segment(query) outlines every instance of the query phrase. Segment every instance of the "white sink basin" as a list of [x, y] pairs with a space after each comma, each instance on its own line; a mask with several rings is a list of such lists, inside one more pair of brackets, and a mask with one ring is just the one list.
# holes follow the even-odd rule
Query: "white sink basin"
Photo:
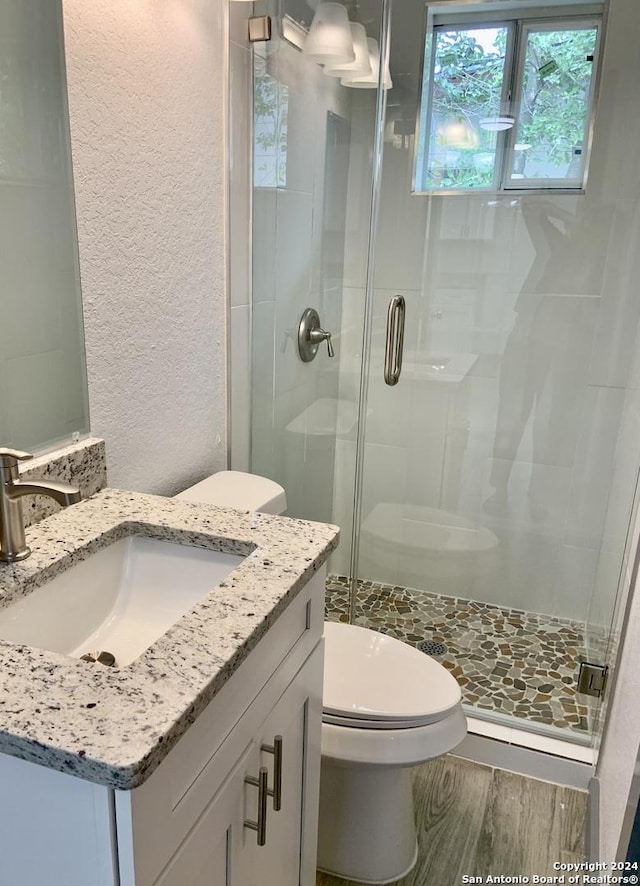
[[75, 657], [91, 651], [106, 650], [115, 656], [117, 666], [122, 667], [132, 662], [229, 574], [245, 557], [161, 541], [140, 536], [131, 536], [102, 549], [19, 600], [0, 611], [0, 638]]

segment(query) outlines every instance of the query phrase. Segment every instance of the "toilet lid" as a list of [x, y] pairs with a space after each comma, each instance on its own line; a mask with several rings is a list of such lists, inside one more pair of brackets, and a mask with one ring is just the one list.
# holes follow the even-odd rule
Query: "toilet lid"
[[327, 622], [325, 626], [325, 652], [323, 706], [325, 721], [350, 725], [349, 721], [371, 724], [372, 728], [406, 728], [436, 722], [445, 718], [461, 702], [461, 690], [454, 677], [433, 658], [394, 638], [371, 630], [352, 625]]

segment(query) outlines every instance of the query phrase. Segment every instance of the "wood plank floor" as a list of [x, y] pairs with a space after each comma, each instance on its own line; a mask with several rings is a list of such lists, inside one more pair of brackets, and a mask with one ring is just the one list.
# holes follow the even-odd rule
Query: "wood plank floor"
[[[416, 769], [414, 785], [419, 846], [418, 863], [411, 873], [397, 882], [398, 886], [460, 886], [463, 874], [485, 878], [489, 875], [554, 875], [553, 862], [583, 860], [587, 793], [516, 775], [448, 755]], [[318, 873], [315, 886], [361, 886], [357, 883]]]

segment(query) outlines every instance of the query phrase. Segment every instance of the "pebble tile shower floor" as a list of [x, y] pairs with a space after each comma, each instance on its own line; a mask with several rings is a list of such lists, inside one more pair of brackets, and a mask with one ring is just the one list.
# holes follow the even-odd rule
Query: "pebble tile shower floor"
[[[432, 655], [455, 676], [462, 689], [464, 702], [481, 710], [500, 712], [537, 723], [573, 731], [584, 736], [589, 728], [589, 711], [585, 697], [575, 695], [579, 663], [585, 657], [583, 627], [575, 622], [458, 598], [446, 597], [422, 591], [367, 581], [358, 581], [355, 623], [386, 633], [417, 647], [423, 641], [442, 644], [446, 651]], [[326, 615], [329, 620], [348, 622], [349, 578], [330, 574], [327, 579]]]

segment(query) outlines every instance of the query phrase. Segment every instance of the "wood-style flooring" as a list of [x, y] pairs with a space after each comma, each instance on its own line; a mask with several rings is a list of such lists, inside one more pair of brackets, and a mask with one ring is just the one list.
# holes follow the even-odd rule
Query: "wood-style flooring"
[[[447, 755], [416, 769], [414, 785], [419, 847], [418, 863], [411, 873], [397, 882], [398, 886], [460, 886], [464, 874], [485, 880], [487, 876], [559, 875], [553, 868], [553, 862], [584, 861], [584, 836], [588, 793], [528, 778]], [[315, 886], [361, 886], [353, 882], [318, 873]]]

